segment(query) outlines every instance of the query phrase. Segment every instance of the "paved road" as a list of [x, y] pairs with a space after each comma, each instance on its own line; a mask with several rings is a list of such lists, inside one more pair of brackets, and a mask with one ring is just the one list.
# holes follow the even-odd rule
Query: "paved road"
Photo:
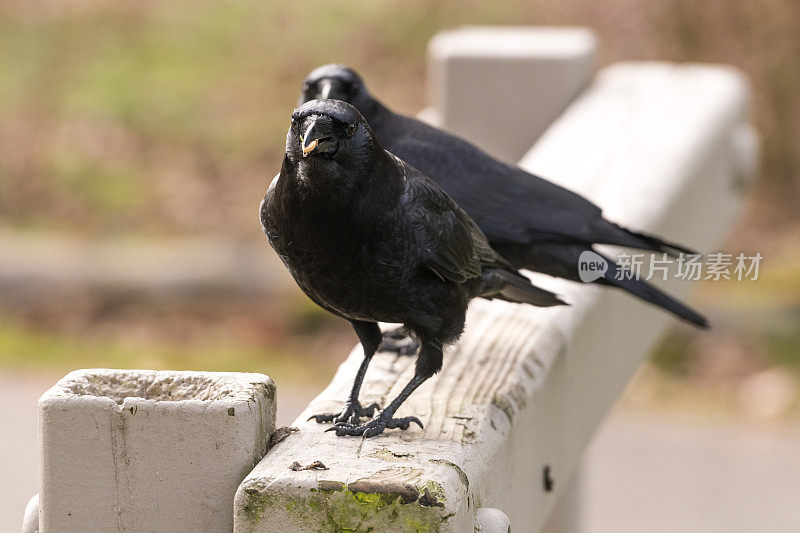
[[0, 531], [5, 532], [20, 531], [24, 508], [29, 498], [37, 492], [37, 429], [36, 402], [39, 396], [55, 382], [54, 377], [33, 376], [0, 371], [0, 426], [2, 433], [0, 440], [0, 525]]
[[[739, 420], [708, 419], [655, 412], [634, 412], [622, 410], [611, 414], [587, 452], [583, 504], [584, 531], [590, 533], [663, 532], [690, 531], [737, 533], [764, 531], [775, 533], [800, 531], [800, 420], [786, 423], [758, 423]], [[0, 372], [0, 425], [3, 429], [0, 450], [0, 532], [18, 531], [24, 507], [29, 497], [37, 491], [36, 470], [36, 399], [55, 381], [56, 376], [35, 376]], [[313, 393], [284, 387], [279, 392], [279, 425], [291, 422]]]
[[635, 413], [617, 411], [608, 418], [587, 452], [584, 491], [584, 532], [595, 533], [646, 532], [650, 533], [699, 532], [707, 533], [800, 532], [800, 419], [783, 423], [710, 419], [653, 412]]

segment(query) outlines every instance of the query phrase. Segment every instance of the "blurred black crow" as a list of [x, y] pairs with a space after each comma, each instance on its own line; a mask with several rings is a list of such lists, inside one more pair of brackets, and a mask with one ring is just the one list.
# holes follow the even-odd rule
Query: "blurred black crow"
[[[304, 83], [299, 103], [314, 99], [335, 99], [345, 101], [356, 107], [367, 120], [384, 148], [415, 167], [435, 181], [472, 217], [497, 251], [515, 266], [579, 282], [579, 257], [594, 244], [607, 244], [671, 254], [694, 252], [653, 235], [629, 230], [603, 218], [600, 208], [581, 196], [518, 167], [501, 162], [465, 140], [412, 118], [392, 112], [369, 93], [359, 75], [345, 66], [333, 64], [318, 68], [310, 73]], [[618, 275], [619, 266], [607, 257], [608, 269], [595, 283], [619, 287], [700, 327], [709, 326], [703, 316], [642, 280]]]
[[[306, 102], [293, 113], [281, 171], [270, 186], [260, 208], [261, 223], [270, 242], [304, 292], [321, 307], [350, 321], [363, 346], [364, 358], [349, 399], [341, 413], [314, 415], [318, 422], [334, 421], [337, 435], [377, 435], [387, 428], [407, 429], [412, 422], [422, 425], [416, 417], [392, 418], [399, 406], [418, 386], [442, 367], [442, 347], [456, 340], [463, 330], [467, 304], [474, 296], [544, 306], [564, 304], [556, 295], [534, 286], [488, 245], [487, 239], [475, 223], [437, 185], [414, 168], [382, 149], [365, 119], [352, 105], [332, 99]], [[358, 401], [359, 390], [370, 360], [382, 340], [378, 321], [400, 323], [420, 340], [420, 349], [414, 377], [397, 398], [365, 424], [360, 426], [360, 416], [372, 416], [376, 406], [362, 407]]]

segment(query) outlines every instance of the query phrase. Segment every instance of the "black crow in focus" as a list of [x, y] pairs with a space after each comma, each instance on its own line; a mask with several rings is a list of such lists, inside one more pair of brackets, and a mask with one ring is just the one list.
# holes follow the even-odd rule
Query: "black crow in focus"
[[[353, 106], [337, 100], [321, 100], [306, 103], [293, 112], [281, 171], [270, 186], [260, 208], [260, 219], [268, 239], [304, 292], [321, 307], [350, 321], [363, 347], [364, 357], [350, 396], [341, 413], [315, 415], [317, 422], [334, 421], [336, 434], [374, 436], [389, 428], [407, 429], [412, 422], [422, 425], [416, 417], [392, 418], [400, 405], [417, 387], [441, 368], [443, 346], [456, 340], [463, 331], [468, 301], [476, 297], [545, 306], [564, 304], [556, 295], [534, 286], [493, 249], [477, 225], [437, 185], [414, 168], [382, 148], [365, 119]], [[377, 406], [362, 407], [358, 401], [359, 389], [371, 358], [383, 339], [377, 322], [402, 323], [421, 343], [414, 377], [397, 398], [362, 426], [359, 417], [372, 416]]]
[[[384, 148], [415, 167], [432, 179], [468, 213], [488, 238], [493, 248], [515, 266], [574, 281], [579, 281], [579, 257], [583, 251], [593, 250], [592, 244], [607, 244], [671, 254], [693, 252], [682, 246], [665, 241], [656, 236], [629, 230], [603, 218], [600, 208], [581, 196], [518, 167], [501, 162], [465, 140], [412, 118], [392, 112], [369, 93], [358, 74], [345, 66], [333, 64], [317, 68], [309, 74], [303, 85], [300, 103], [313, 99], [335, 99], [345, 101], [356, 107], [367, 120]], [[608, 270], [595, 283], [618, 287], [671, 312], [682, 319], [701, 327], [709, 326], [703, 316], [642, 280], [618, 275], [619, 267], [607, 256]]]

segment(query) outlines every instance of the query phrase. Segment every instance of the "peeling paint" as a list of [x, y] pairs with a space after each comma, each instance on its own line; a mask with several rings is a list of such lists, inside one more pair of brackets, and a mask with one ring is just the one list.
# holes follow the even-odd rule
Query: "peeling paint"
[[468, 477], [462, 468], [453, 462], [441, 459], [431, 459], [430, 462], [438, 464], [443, 464], [455, 469], [458, 475], [466, 490], [468, 490], [470, 485]]
[[406, 462], [413, 458], [414, 454], [409, 452], [407, 453], [396, 453], [388, 449], [384, 448], [366, 455], [367, 457], [371, 457], [387, 461], [398, 462]]

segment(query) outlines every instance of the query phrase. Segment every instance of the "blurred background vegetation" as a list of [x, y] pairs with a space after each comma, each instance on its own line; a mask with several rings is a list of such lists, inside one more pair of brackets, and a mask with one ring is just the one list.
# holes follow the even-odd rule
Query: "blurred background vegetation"
[[[464, 24], [585, 25], [599, 33], [601, 66], [615, 61], [648, 59], [728, 63], [747, 73], [754, 87], [753, 119], [762, 137], [763, 169], [747, 213], [724, 248], [731, 251], [761, 252], [765, 257], [759, 282], [709, 282], [698, 287], [699, 307], [708, 312], [716, 328], [699, 334], [678, 325], [654, 357], [647, 398], [703, 397], [727, 409], [763, 382], [786, 391], [779, 413], [797, 405], [800, 341], [800, 6], [796, 0], [568, 0], [485, 2], [384, 1], [376, 2], [180, 1], [176, 2], [68, 0], [19, 2], [0, 0], [0, 231], [77, 235], [86, 240], [136, 236], [167, 237], [201, 234], [263, 246], [269, 255], [254, 212], [282, 157], [287, 122], [303, 78], [315, 66], [334, 61], [351, 65], [363, 74], [374, 94], [397, 111], [413, 114], [424, 105], [425, 46], [435, 32]], [[298, 293], [279, 301], [257, 302], [210, 297], [200, 305], [157, 305], [137, 300], [109, 300], [96, 293], [24, 306], [0, 304], [0, 367], [59, 373], [74, 367], [98, 366], [267, 371], [279, 380], [319, 388], [355, 340], [345, 325], [319, 312]]]

